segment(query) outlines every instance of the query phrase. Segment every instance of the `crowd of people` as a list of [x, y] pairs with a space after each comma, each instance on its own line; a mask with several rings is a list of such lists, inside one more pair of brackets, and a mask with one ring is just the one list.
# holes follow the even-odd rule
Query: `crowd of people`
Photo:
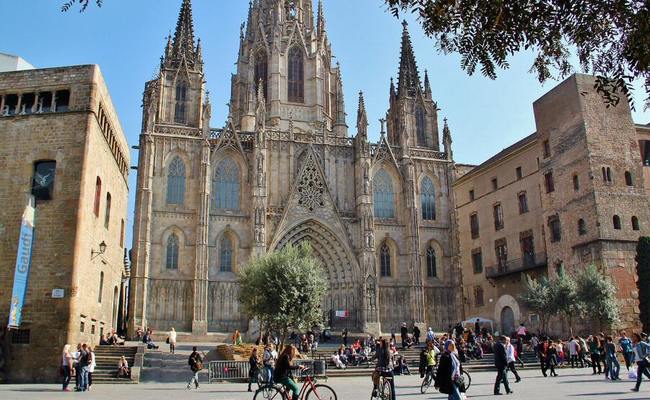
[[79, 343], [76, 348], [76, 351], [71, 351], [71, 346], [68, 344], [65, 345], [62, 352], [61, 369], [63, 377], [63, 385], [62, 390], [68, 392], [74, 390], [69, 387], [72, 377], [75, 377], [75, 384], [74, 391], [84, 392], [91, 390], [92, 384], [92, 376], [96, 365], [96, 361], [92, 346], [85, 343]]

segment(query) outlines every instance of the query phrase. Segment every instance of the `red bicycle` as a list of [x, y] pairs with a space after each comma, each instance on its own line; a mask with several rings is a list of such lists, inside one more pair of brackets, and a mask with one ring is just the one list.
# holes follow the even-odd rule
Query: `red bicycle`
[[[297, 399], [291, 399], [294, 400], [338, 400], [335, 392], [329, 385], [319, 384], [311, 375], [303, 375], [303, 384]], [[267, 385], [260, 388], [256, 391], [253, 400], [288, 400], [289, 395], [283, 386], [278, 384], [276, 385]], [[307, 369], [302, 372], [309, 370]]]

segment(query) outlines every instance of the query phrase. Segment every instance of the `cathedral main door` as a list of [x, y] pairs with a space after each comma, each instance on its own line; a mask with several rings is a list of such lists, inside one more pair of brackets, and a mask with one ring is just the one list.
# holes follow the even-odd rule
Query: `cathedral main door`
[[315, 220], [309, 220], [298, 225], [288, 231], [277, 244], [276, 249], [281, 249], [288, 245], [297, 245], [305, 241], [310, 244], [314, 255], [320, 262], [325, 272], [329, 285], [321, 304], [324, 318], [324, 324], [334, 330], [341, 330], [345, 328], [352, 331], [360, 331], [363, 325], [361, 310], [361, 291], [356, 260], [350, 254], [349, 249], [323, 224]]

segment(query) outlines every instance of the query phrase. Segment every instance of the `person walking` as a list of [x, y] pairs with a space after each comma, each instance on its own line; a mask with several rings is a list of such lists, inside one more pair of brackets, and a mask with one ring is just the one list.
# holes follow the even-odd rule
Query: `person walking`
[[578, 352], [581, 368], [585, 366], [590, 366], [590, 362], [587, 358], [588, 346], [586, 341], [583, 337], [579, 336], [578, 335], [577, 340], [578, 344], [579, 342], [580, 348]]
[[91, 345], [88, 345], [87, 350], [89, 354], [88, 378], [87, 390], [90, 391], [93, 383], [93, 375], [96, 364], [95, 354]]
[[274, 381], [284, 386], [286, 390], [292, 392], [292, 396], [290, 400], [297, 400], [299, 395], [300, 389], [294, 380], [291, 378], [290, 374], [291, 370], [304, 369], [303, 366], [293, 364], [296, 354], [296, 348], [292, 345], [287, 345], [279, 356], [274, 373]]
[[344, 328], [341, 334], [344, 346], [347, 347], [348, 343], [348, 332], [347, 328]]
[[613, 340], [612, 336], [607, 336], [605, 346], [605, 361], [607, 365], [607, 369], [609, 374], [609, 378], [613, 381], [620, 380], [619, 376], [620, 370], [620, 363], [618, 360], [617, 355], [616, 346]]
[[592, 366], [593, 371], [592, 375], [598, 374], [602, 373], [600, 362], [600, 341], [597, 335], [593, 335], [588, 338], [588, 343]]
[[540, 363], [541, 370], [544, 377], [547, 377], [547, 371], [546, 354], [547, 352], [546, 341], [540, 341], [537, 346], [536, 351], [537, 356]]
[[266, 381], [269, 385], [273, 384], [273, 373], [275, 365], [275, 361], [276, 359], [273, 353], [273, 345], [269, 343], [265, 347], [263, 355], [263, 365], [266, 375]]
[[420, 340], [421, 332], [418, 326], [416, 325], [414, 325], [413, 330], [413, 335], [414, 343], [416, 346], [420, 344]]
[[401, 336], [402, 349], [406, 348], [406, 342], [408, 335], [408, 330], [407, 326], [405, 322], [403, 322], [401, 326], [400, 332]]
[[[571, 368], [575, 368], [578, 364], [578, 358], [580, 347], [580, 346], [576, 338], [577, 337], [571, 337], [571, 338], [568, 344], [570, 360]], [[582, 362], [582, 360], [579, 361]]]
[[435, 338], [435, 335], [432, 329], [432, 327], [429, 327], [427, 331], [427, 336], [426, 338], [427, 342], [433, 342]]
[[248, 387], [247, 391], [252, 393], [251, 384], [257, 382], [259, 371], [258, 349], [256, 346], [252, 351], [251, 355], [249, 359], [249, 376]]
[[632, 341], [626, 336], [626, 332], [622, 330], [619, 340], [619, 345], [621, 349], [627, 370], [629, 370], [634, 358], [634, 353], [632, 345]]
[[436, 373], [434, 386], [442, 393], [448, 395], [448, 400], [461, 400], [460, 389], [457, 382], [460, 382], [461, 370], [461, 364], [456, 355], [455, 343], [451, 342], [440, 357], [438, 368]]
[[72, 391], [68, 387], [71, 380], [72, 374], [72, 366], [73, 360], [72, 356], [70, 352], [70, 345], [66, 344], [63, 349], [62, 354], [62, 362], [61, 366], [63, 375], [63, 381], [62, 390], [66, 392]]
[[79, 391], [85, 392], [88, 388], [88, 377], [89, 369], [91, 358], [90, 352], [88, 350], [87, 344], [82, 344], [78, 362], [80, 374], [79, 381]]
[[650, 372], [648, 369], [650, 365], [650, 344], [642, 340], [642, 337], [638, 334], [634, 333], [632, 337], [633, 344], [634, 358], [637, 365], [637, 378], [635, 387], [631, 390], [635, 392], [639, 392], [643, 374], [650, 380]]
[[72, 368], [72, 372], [75, 378], [75, 386], [74, 391], [80, 391], [80, 385], [81, 369], [79, 365], [79, 360], [81, 353], [82, 344], [78, 342], [75, 352], [71, 353], [73, 360]]
[[169, 349], [171, 354], [175, 354], [175, 350], [177, 338], [177, 332], [176, 332], [174, 327], [171, 327], [170, 332], [169, 330], [168, 337]]
[[555, 367], [558, 363], [557, 358], [558, 360], [558, 352], [556, 347], [551, 339], [548, 339], [547, 342], [546, 361], [546, 365], [547, 369], [550, 369], [550, 376], [556, 377], [559, 375], [555, 371]]
[[495, 380], [494, 389], [494, 395], [500, 395], [500, 387], [503, 382], [507, 394], [513, 393], [510, 389], [509, 384], [507, 378], [507, 374], [508, 364], [506, 346], [506, 336], [500, 336], [498, 342], [494, 346], [494, 364], [497, 370], [497, 375]]
[[508, 370], [512, 371], [516, 379], [516, 383], [520, 382], [521, 378], [516, 370], [515, 364], [518, 358], [517, 355], [517, 351], [514, 346], [513, 346], [509, 337], [506, 337], [506, 341], [505, 346], [506, 346], [507, 368]]
[[193, 377], [190, 380], [187, 385], [187, 389], [190, 390], [193, 383], [194, 383], [196, 389], [200, 388], [199, 387], [199, 373], [203, 368], [203, 356], [197, 351], [197, 347], [193, 345], [193, 350], [189, 357], [188, 362], [190, 368], [193, 373]]

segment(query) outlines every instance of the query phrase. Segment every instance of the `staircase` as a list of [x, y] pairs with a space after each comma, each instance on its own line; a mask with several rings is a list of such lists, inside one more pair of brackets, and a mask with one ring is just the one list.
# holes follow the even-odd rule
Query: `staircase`
[[[142, 363], [142, 356], [144, 349], [140, 346], [105, 346], [97, 346], [94, 350], [96, 358], [96, 366], [93, 375], [93, 383], [108, 384], [139, 383], [140, 370]], [[118, 366], [121, 356], [125, 356], [131, 371], [131, 378], [118, 378], [117, 375]]]

